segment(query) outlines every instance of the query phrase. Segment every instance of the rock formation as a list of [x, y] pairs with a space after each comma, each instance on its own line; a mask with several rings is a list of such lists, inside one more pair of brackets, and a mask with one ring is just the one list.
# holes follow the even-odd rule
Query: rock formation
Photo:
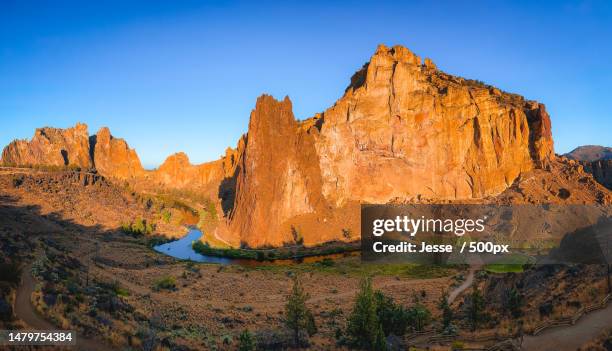
[[[535, 202], [540, 201], [610, 201], [609, 192], [572, 164], [555, 158], [550, 120], [544, 105], [475, 81], [453, 76], [440, 71], [430, 58], [424, 60], [400, 45], [390, 48], [380, 45], [372, 57], [352, 78], [343, 96], [329, 109], [301, 122], [295, 119], [289, 98], [279, 101], [268, 95], [260, 96], [251, 115], [247, 133], [218, 160], [193, 166], [184, 152], [172, 155], [155, 171], [143, 171], [135, 152], [122, 139], [114, 139], [105, 127], [88, 143], [76, 142], [75, 130], [84, 130], [78, 140], [87, 140], [86, 126], [82, 125], [63, 131], [48, 128], [63, 137], [44, 138], [49, 133], [38, 130], [33, 141], [14, 141], [3, 151], [3, 161], [15, 164], [71, 164], [95, 166], [104, 176], [128, 180], [139, 186], [157, 190], [173, 188], [196, 192], [213, 200], [226, 218], [219, 223], [214, 236], [235, 246], [259, 247], [301, 243], [311, 245], [334, 240], [356, 240], [359, 236], [359, 207], [361, 203], [473, 201], [490, 201], [496, 197], [503, 201]], [[537, 186], [532, 184], [535, 178], [542, 180]]]
[[87, 169], [93, 166], [90, 155], [89, 140], [87, 125], [78, 123], [75, 127], [66, 129], [52, 128], [47, 127], [36, 129], [34, 136], [30, 141], [24, 140], [15, 140], [3, 149], [2, 160], [3, 164], [21, 166], [33, 166], [40, 165], [64, 167], [65, 166], [74, 166]]
[[101, 174], [113, 178], [122, 179], [122, 180], [140, 177], [144, 174], [144, 170], [136, 153], [135, 150], [129, 148], [128, 144], [122, 139], [113, 138], [108, 128], [102, 127], [96, 135], [90, 138], [91, 143], [91, 147], [93, 151], [92, 156], [96, 170]]
[[226, 154], [218, 160], [197, 165], [191, 164], [187, 155], [182, 152], [176, 153], [168, 157], [158, 169], [147, 174], [148, 182], [167, 188], [183, 189], [196, 191], [213, 199], [218, 197], [222, 200], [223, 187], [230, 183], [234, 176], [238, 160], [244, 149], [244, 138], [240, 138], [237, 149], [226, 148]]
[[[395, 199], [446, 200], [480, 198], [501, 193], [510, 186], [521, 173], [537, 168], [546, 168], [554, 156], [550, 119], [543, 105], [474, 81], [470, 81], [440, 72], [430, 59], [422, 66], [420, 58], [402, 46], [390, 48], [381, 45], [369, 62], [353, 76], [344, 96], [332, 107], [314, 118], [298, 123], [293, 117], [289, 100], [277, 102], [268, 96], [260, 97], [251, 116], [242, 170], [239, 174], [234, 211], [230, 217], [228, 238], [251, 246], [276, 245], [294, 241], [295, 225], [283, 224], [312, 213], [312, 223], [325, 221], [333, 213], [352, 203], [386, 203]], [[305, 230], [302, 234], [309, 243], [314, 231]]]
[[593, 175], [594, 179], [607, 188], [612, 190], [612, 159], [603, 160], [593, 161], [589, 163], [584, 165], [585, 170]]
[[[282, 225], [292, 217], [314, 212], [321, 213], [326, 209], [326, 201], [322, 194], [322, 181], [318, 157], [316, 153], [314, 132], [316, 128], [302, 128], [295, 119], [292, 110], [292, 105], [288, 97], [280, 102], [267, 95], [259, 97], [250, 119], [246, 146], [237, 178], [235, 207], [231, 215], [230, 230], [239, 236], [241, 242], [250, 246], [277, 245], [301, 240], [297, 229], [282, 231]], [[260, 233], [275, 233], [269, 236]]]
[[590, 161], [607, 160], [612, 159], [612, 147], [607, 147], [595, 145], [584, 145], [576, 148], [570, 152], [564, 155], [568, 158], [579, 161]]
[[584, 146], [580, 146], [569, 153], [564, 155], [569, 159], [579, 161], [583, 166], [585, 170], [593, 175], [594, 179], [607, 188], [612, 190], [612, 148], [593, 145], [588, 145]]

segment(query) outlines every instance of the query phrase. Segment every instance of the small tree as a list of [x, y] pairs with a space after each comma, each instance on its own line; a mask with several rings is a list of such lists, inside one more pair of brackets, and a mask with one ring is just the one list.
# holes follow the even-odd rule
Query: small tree
[[375, 291], [374, 296], [376, 307], [376, 313], [385, 335], [393, 334], [397, 336], [401, 336], [405, 334], [410, 322], [410, 316], [408, 311], [401, 305], [395, 303], [391, 297], [387, 296], [381, 291]]
[[381, 324], [378, 318], [376, 302], [370, 279], [363, 279], [361, 285], [359, 293], [357, 294], [354, 306], [348, 320], [347, 331], [348, 343], [353, 347], [370, 350], [386, 350], [386, 342]]
[[292, 225], [291, 228], [291, 233], [294, 241], [296, 245], [303, 245], [303, 242], [304, 240], [302, 235], [296, 227]]
[[442, 321], [443, 329], [446, 330], [448, 329], [452, 322], [453, 316], [453, 312], [449, 304], [448, 299], [448, 293], [444, 292], [442, 295], [438, 304], [438, 308], [440, 309], [442, 317]]
[[508, 293], [506, 303], [506, 307], [512, 316], [512, 317], [516, 318], [520, 317], [522, 313], [521, 309], [523, 305], [523, 297], [516, 287], [513, 287]]
[[416, 305], [410, 308], [408, 312], [412, 322], [414, 329], [418, 331], [422, 331], [427, 323], [431, 320], [431, 313], [423, 304], [417, 303]]
[[471, 327], [472, 331], [475, 331], [478, 325], [481, 321], [483, 317], [484, 303], [484, 299], [482, 295], [478, 289], [476, 285], [474, 285], [473, 290], [470, 297], [470, 303], [468, 313], [469, 318], [471, 323]]
[[241, 351], [254, 351], [255, 349], [255, 345], [252, 337], [250, 332], [249, 331], [245, 329], [239, 336], [239, 341], [238, 350]]
[[311, 336], [317, 331], [313, 316], [310, 310], [306, 306], [305, 302], [308, 300], [309, 296], [304, 290], [297, 274], [293, 279], [293, 286], [291, 294], [288, 297], [285, 309], [285, 325], [293, 332], [294, 342], [296, 347], [300, 347], [300, 331], [305, 330], [308, 335]]

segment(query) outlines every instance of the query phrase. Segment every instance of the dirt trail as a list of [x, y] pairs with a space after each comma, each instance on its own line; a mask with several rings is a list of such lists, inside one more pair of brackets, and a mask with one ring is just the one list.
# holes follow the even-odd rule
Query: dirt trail
[[[17, 317], [26, 323], [31, 329], [38, 330], [53, 330], [58, 328], [54, 325], [40, 316], [31, 304], [31, 296], [35, 288], [36, 282], [30, 273], [31, 269], [31, 265], [27, 265], [23, 270], [21, 282], [17, 290], [14, 310]], [[77, 342], [76, 349], [84, 351], [111, 351], [114, 349], [99, 341], [83, 337], [79, 333], [76, 338]]]
[[460, 294], [467, 289], [473, 284], [474, 280], [475, 272], [481, 268], [481, 266], [479, 265], [473, 265], [475, 266], [470, 266], [469, 272], [467, 277], [465, 281], [458, 287], [449, 293], [448, 299], [448, 303], [451, 304], [457, 297]]
[[525, 336], [522, 345], [522, 350], [531, 351], [575, 351], [589, 341], [595, 339], [602, 331], [612, 326], [612, 302], [604, 309], [592, 312], [579, 319], [575, 325], [567, 327], [559, 327], [545, 330], [540, 334], [536, 336]]

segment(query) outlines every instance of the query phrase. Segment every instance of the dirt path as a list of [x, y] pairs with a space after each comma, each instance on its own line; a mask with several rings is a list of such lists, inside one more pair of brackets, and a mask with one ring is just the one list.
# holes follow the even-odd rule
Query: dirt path
[[478, 266], [474, 265], [476, 266], [470, 266], [469, 272], [467, 277], [465, 281], [458, 287], [449, 293], [448, 299], [448, 303], [451, 304], [457, 297], [460, 294], [467, 289], [473, 284], [474, 280], [475, 272], [482, 267], [478, 265]]
[[595, 339], [604, 329], [612, 327], [612, 302], [604, 309], [592, 312], [579, 319], [575, 325], [567, 327], [559, 327], [547, 330], [536, 336], [525, 336], [522, 346], [522, 350], [531, 351], [574, 351], [589, 341]]
[[57, 329], [54, 325], [43, 318], [35, 311], [31, 304], [31, 295], [35, 288], [35, 282], [30, 273], [31, 265], [27, 265], [23, 270], [21, 283], [16, 293], [15, 309], [15, 313], [18, 318], [24, 321], [27, 325], [33, 329], [42, 330], [48, 330]]
[[[38, 314], [31, 303], [31, 296], [34, 291], [36, 283], [34, 279], [30, 273], [31, 269], [31, 265], [27, 265], [23, 270], [21, 282], [17, 290], [14, 310], [17, 317], [23, 321], [31, 328], [35, 330], [54, 330], [58, 328]], [[114, 350], [101, 342], [93, 339], [86, 338], [81, 335], [77, 335], [77, 350], [88, 351], [111, 351]]]

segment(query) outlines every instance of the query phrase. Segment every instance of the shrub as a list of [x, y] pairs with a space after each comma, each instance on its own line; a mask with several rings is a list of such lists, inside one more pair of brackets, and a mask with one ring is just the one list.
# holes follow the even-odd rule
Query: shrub
[[162, 212], [162, 220], [166, 223], [170, 223], [171, 217], [172, 217], [172, 213], [170, 211], [166, 210]]
[[16, 188], [22, 185], [24, 181], [24, 177], [22, 176], [14, 176], [12, 179], [12, 185], [15, 189]]
[[451, 324], [452, 322], [453, 316], [453, 312], [448, 302], [448, 293], [444, 292], [446, 293], [443, 293], [438, 304], [439, 309], [441, 310], [442, 320], [442, 324], [443, 330], [447, 330]]
[[519, 318], [522, 314], [522, 308], [524, 301], [523, 297], [516, 287], [513, 287], [508, 293], [506, 297], [505, 305], [506, 309], [511, 315], [511, 316], [515, 318]]
[[128, 296], [130, 295], [128, 290], [122, 287], [119, 282], [115, 280], [109, 283], [106, 283], [102, 282], [98, 284], [103, 288], [105, 288], [113, 292], [115, 295], [120, 296]]
[[351, 239], [352, 233], [351, 229], [343, 228], [342, 231], [343, 237], [346, 239]]
[[221, 341], [223, 345], [230, 345], [232, 343], [233, 339], [231, 335], [227, 334], [222, 336], [221, 337]]
[[298, 245], [303, 245], [303, 239], [304, 241], [302, 234], [297, 230], [299, 229], [295, 228], [292, 224], [291, 229], [291, 231], [294, 242]]
[[175, 290], [176, 288], [176, 282], [175, 278], [170, 276], [166, 276], [166, 277], [160, 279], [155, 282], [154, 289], [157, 290], [165, 289], [168, 290]]
[[464, 343], [460, 341], [453, 341], [451, 345], [451, 350], [456, 351], [465, 349], [464, 348]]
[[245, 329], [239, 336], [239, 341], [238, 350], [241, 351], [254, 351], [255, 349], [255, 344], [253, 338], [251, 334], [248, 330]]
[[419, 303], [409, 309], [408, 312], [411, 323], [414, 329], [418, 331], [422, 331], [427, 323], [429, 323], [431, 319], [431, 312], [423, 305]]
[[474, 285], [473, 290], [470, 296], [470, 302], [468, 311], [468, 315], [471, 325], [471, 330], [475, 331], [479, 323], [483, 320], [484, 316], [483, 314], [485, 301], [482, 295], [478, 289], [476, 285]]

